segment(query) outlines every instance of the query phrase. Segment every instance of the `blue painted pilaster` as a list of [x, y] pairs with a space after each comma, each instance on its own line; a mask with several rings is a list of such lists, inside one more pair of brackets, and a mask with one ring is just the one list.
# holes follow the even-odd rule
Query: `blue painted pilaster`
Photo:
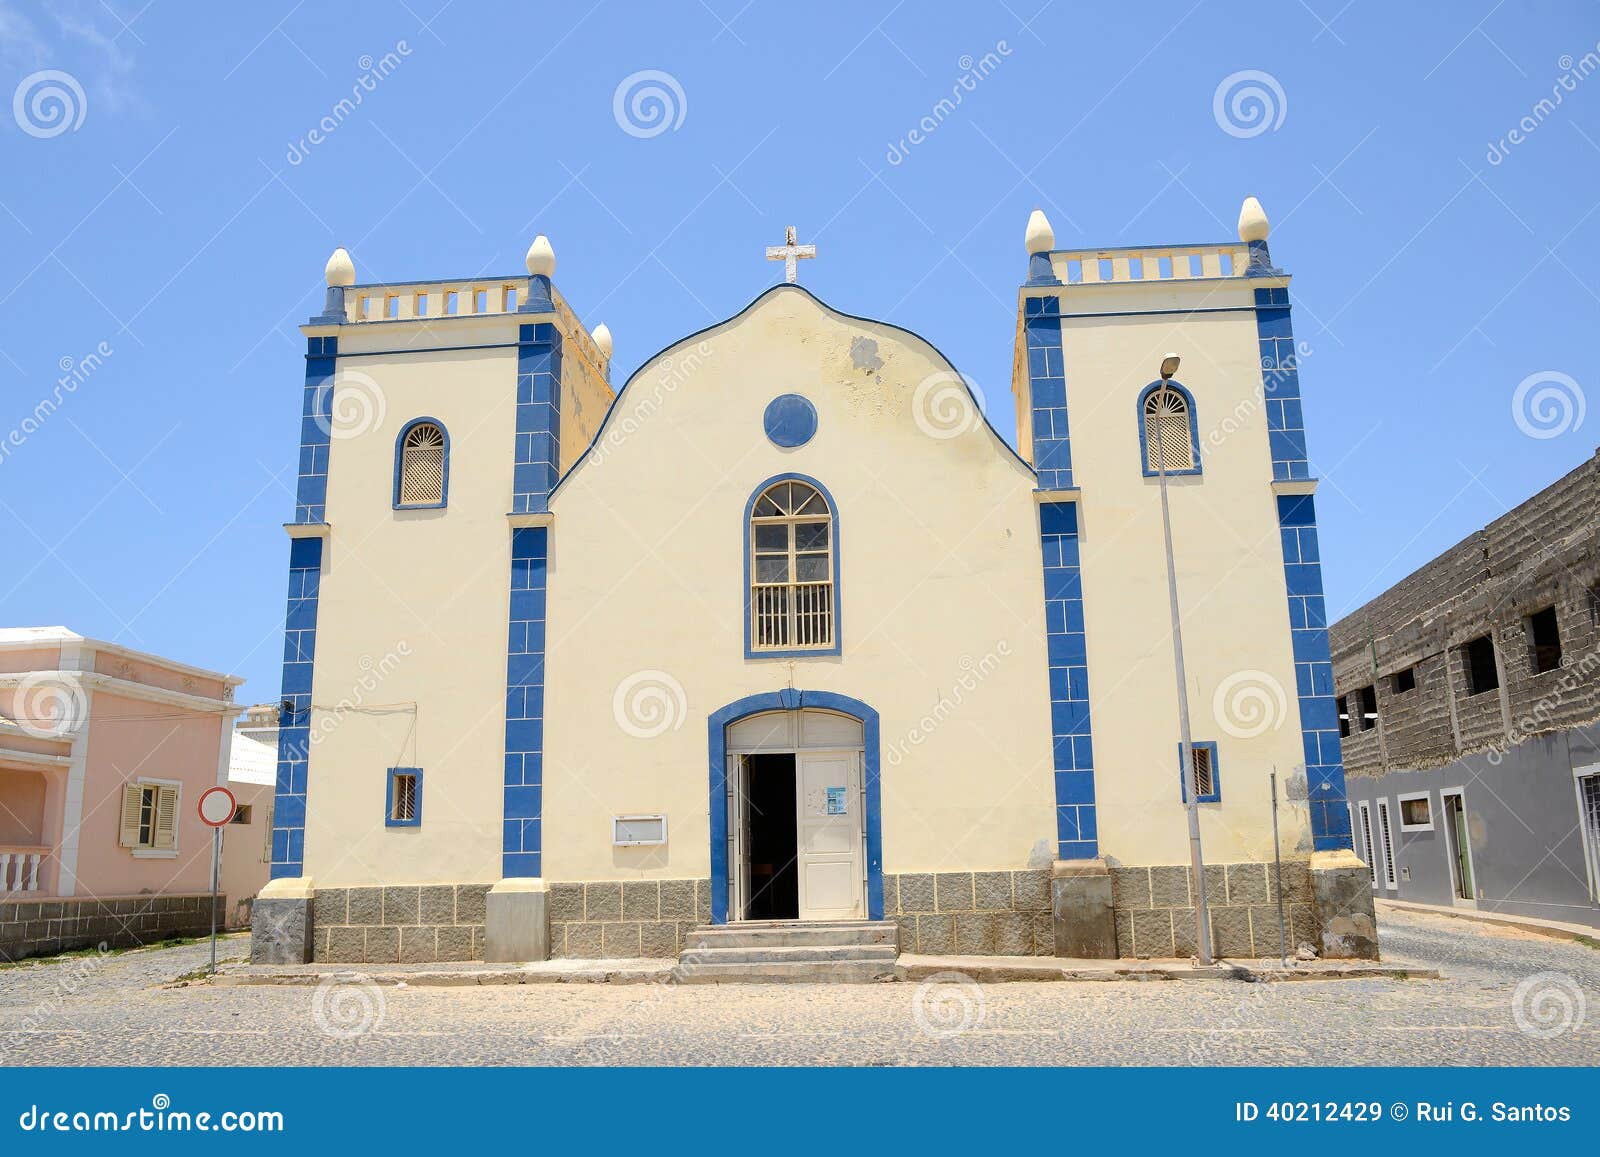
[[[273, 879], [303, 875], [310, 736], [311, 695], [323, 543], [319, 536], [291, 540], [282, 677], [270, 875]], [[301, 441], [294, 524], [325, 523], [333, 392], [331, 386], [337, 359], [337, 337], [309, 337], [302, 407]]]
[[1072, 488], [1072, 465], [1059, 299], [1052, 296], [1025, 299], [1025, 327], [1033, 436], [1033, 463], [1041, 489]]
[[1039, 508], [1041, 545], [1043, 554], [1047, 657], [1059, 859], [1091, 859], [1098, 855], [1093, 753], [1083, 597], [1079, 554], [1078, 513], [1074, 503], [1042, 503]]
[[516, 454], [512, 513], [525, 513], [547, 510], [548, 497], [559, 478], [561, 339], [554, 323], [545, 322], [519, 325], [516, 395]]

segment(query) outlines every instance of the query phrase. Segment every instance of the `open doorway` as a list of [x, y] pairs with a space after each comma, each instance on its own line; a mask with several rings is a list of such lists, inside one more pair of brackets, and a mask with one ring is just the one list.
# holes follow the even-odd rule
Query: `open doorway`
[[1454, 904], [1475, 906], [1475, 884], [1472, 866], [1470, 836], [1464, 804], [1464, 789], [1441, 791], [1441, 801], [1443, 805], [1446, 845], [1449, 856]]
[[799, 915], [795, 782], [796, 758], [792, 752], [746, 755], [748, 806], [748, 885], [745, 920], [795, 920]]

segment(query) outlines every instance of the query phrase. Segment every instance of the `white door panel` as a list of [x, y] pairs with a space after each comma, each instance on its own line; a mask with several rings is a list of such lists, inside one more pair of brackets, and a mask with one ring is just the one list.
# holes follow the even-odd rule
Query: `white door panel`
[[801, 752], [797, 754], [797, 815], [801, 920], [856, 918], [863, 915], [860, 766], [857, 752]]

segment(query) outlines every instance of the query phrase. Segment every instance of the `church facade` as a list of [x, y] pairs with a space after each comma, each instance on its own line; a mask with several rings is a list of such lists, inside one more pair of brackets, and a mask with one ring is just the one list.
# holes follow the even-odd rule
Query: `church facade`
[[[1351, 849], [1286, 274], [1271, 265], [1265, 216], [1251, 199], [1236, 243], [1109, 250], [1058, 250], [1042, 213], [1031, 218], [1013, 338], [1017, 447], [991, 429], [980, 396], [926, 338], [828, 305], [794, 282], [795, 238], [768, 254], [788, 261], [787, 278], [725, 321], [673, 344], [614, 388], [609, 331], [585, 328], [556, 288], [550, 243], [536, 239], [524, 278], [360, 285], [343, 249], [329, 261], [327, 307], [308, 323], [297, 507], [293, 518], [271, 882], [255, 903], [254, 959], [359, 962], [678, 955], [696, 926], [753, 921], [892, 921], [900, 952], [1172, 957], [1195, 951], [1187, 793], [1197, 798], [1214, 947], [1223, 956], [1276, 955], [1280, 888], [1290, 939], [1330, 956], [1376, 954], [1369, 875]], [[1183, 764], [1161, 511], [1168, 494], [1194, 749]], [[1274, 770], [1282, 872], [1274, 872]], [[1169, 351], [1182, 358], [1170, 382], [1158, 369]]]

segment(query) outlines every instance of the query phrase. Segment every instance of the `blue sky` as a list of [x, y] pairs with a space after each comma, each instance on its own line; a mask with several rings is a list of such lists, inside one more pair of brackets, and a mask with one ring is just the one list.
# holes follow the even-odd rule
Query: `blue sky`
[[[1008, 377], [1025, 218], [1043, 206], [1061, 247], [1228, 240], [1244, 194], [1257, 194], [1274, 220], [1273, 257], [1292, 272], [1313, 471], [1327, 479], [1319, 497], [1330, 609], [1348, 611], [1593, 454], [1600, 415], [1578, 421], [1600, 377], [1589, 341], [1600, 305], [1600, 73], [1593, 74], [1600, 18], [1591, 5], [1547, 3], [1523, 12], [1485, 0], [1415, 7], [1358, 0], [1236, 5], [745, 4], [496, 6], [417, 0], [395, 5], [250, 5], [201, 21], [192, 7], [119, 0], [34, 7], [0, 0], [0, 88], [15, 97], [0, 126], [0, 621], [55, 624], [247, 676], [250, 700], [275, 699], [304, 342], [295, 327], [320, 306], [322, 264], [336, 243], [351, 247], [362, 281], [516, 273], [536, 231], [552, 237], [561, 289], [587, 321], [615, 332], [617, 381], [664, 344], [734, 312], [782, 273], [761, 256], [790, 223], [821, 250], [801, 279], [832, 305], [922, 332], [985, 392], [996, 427], [1013, 437]], [[670, 74], [673, 124], [624, 127], [613, 111], [619, 84], [646, 69]], [[1229, 118], [1227, 97], [1243, 83], [1267, 92], [1270, 124]], [[995, 62], [947, 117], [933, 110], [988, 53]], [[41, 399], [61, 395], [58, 410], [28, 423]], [[931, 115], [937, 126], [908, 148], [908, 132]], [[50, 87], [66, 95], [63, 106], [30, 99]]]

